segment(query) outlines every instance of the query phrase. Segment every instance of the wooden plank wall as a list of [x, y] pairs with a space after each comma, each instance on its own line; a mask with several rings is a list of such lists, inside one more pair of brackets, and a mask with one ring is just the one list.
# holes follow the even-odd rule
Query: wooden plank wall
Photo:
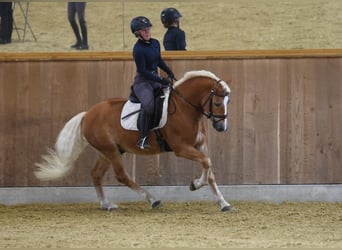
[[[230, 86], [232, 90], [229, 112], [230, 130], [226, 133], [219, 133], [210, 128], [209, 148], [218, 184], [289, 184], [324, 183], [342, 183], [342, 136], [340, 132], [342, 125], [342, 57], [333, 53], [322, 55], [301, 52], [297, 54], [289, 53], [233, 53], [201, 52], [166, 53], [163, 55], [179, 79], [188, 70], [207, 69], [227, 81], [232, 80]], [[46, 147], [53, 147], [56, 136], [67, 120], [77, 113], [106, 98], [117, 96], [127, 97], [136, 67], [128, 53], [95, 54], [91, 53], [77, 54], [34, 54], [0, 54], [0, 187], [29, 186], [92, 186], [90, 171], [95, 161], [95, 153], [89, 148], [80, 157], [73, 172], [62, 180], [47, 182], [40, 182], [33, 176], [34, 162], [39, 160]], [[200, 175], [201, 169], [197, 163], [177, 158], [171, 153], [148, 157], [124, 155], [123, 160], [129, 173], [140, 185], [188, 185], [190, 180]], [[107, 172], [105, 185], [118, 185], [111, 170]]]

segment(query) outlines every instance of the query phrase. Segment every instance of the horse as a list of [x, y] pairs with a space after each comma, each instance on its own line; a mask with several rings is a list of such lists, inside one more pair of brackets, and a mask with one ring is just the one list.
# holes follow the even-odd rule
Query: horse
[[[41, 180], [52, 180], [61, 178], [68, 174], [73, 167], [75, 162], [83, 150], [89, 145], [98, 153], [98, 158], [91, 172], [92, 179], [101, 208], [105, 210], [110, 210], [118, 208], [117, 204], [109, 202], [104, 193], [102, 183], [106, 171], [112, 166], [117, 180], [137, 193], [150, 204], [153, 209], [161, 206], [161, 201], [157, 199], [145, 189], [131, 179], [124, 169], [121, 159], [122, 154], [126, 152], [134, 154], [148, 155], [159, 154], [165, 152], [157, 142], [158, 136], [150, 130], [149, 137], [150, 147], [148, 151], [139, 149], [136, 144], [139, 138], [139, 131], [126, 130], [121, 126], [120, 115], [127, 98], [116, 97], [104, 100], [94, 105], [87, 112], [81, 112], [70, 119], [59, 133], [57, 137], [54, 149], [48, 148], [46, 154], [42, 158], [40, 162], [36, 163], [35, 176]], [[214, 129], [219, 132], [228, 131], [228, 107], [231, 90], [226, 82], [218, 77], [212, 72], [204, 70], [186, 72], [183, 77], [169, 86], [170, 90], [168, 113], [166, 125], [159, 129], [159, 133], [166, 142], [170, 151], [177, 156], [199, 162], [202, 166], [202, 173], [200, 177], [191, 181], [190, 186], [191, 191], [197, 190], [205, 185], [209, 185], [217, 203], [222, 211], [228, 211], [234, 209], [224, 198], [217, 185], [213, 171], [211, 160], [208, 154], [206, 117], [210, 120]]]

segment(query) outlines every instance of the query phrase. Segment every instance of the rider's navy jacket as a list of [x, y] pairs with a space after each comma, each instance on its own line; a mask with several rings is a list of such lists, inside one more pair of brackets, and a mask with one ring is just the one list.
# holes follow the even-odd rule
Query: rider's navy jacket
[[135, 62], [137, 69], [137, 73], [146, 78], [153, 81], [161, 82], [161, 78], [158, 75], [158, 66], [168, 74], [171, 74], [172, 72], [162, 59], [160, 49], [160, 44], [158, 40], [151, 38], [148, 42], [138, 39], [133, 49], [133, 54]]

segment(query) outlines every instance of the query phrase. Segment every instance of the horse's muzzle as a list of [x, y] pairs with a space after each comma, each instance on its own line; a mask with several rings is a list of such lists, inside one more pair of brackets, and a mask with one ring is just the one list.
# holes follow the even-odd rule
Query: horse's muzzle
[[212, 125], [215, 130], [219, 132], [223, 132], [228, 130], [228, 124], [227, 119], [225, 119], [223, 120], [216, 121], [214, 120], [212, 121]]

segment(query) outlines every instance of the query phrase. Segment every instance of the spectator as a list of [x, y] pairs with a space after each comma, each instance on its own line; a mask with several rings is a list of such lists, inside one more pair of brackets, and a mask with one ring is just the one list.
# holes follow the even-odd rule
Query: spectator
[[7, 44], [12, 42], [13, 21], [13, 17], [12, 2], [0, 2], [0, 15], [1, 19], [0, 30], [0, 44]]
[[[87, 32], [87, 28], [85, 18], [85, 14], [86, 2], [68, 2], [68, 19], [70, 23], [74, 33], [76, 37], [76, 43], [70, 47], [80, 50], [86, 50], [90, 47], [88, 45]], [[76, 14], [77, 13], [79, 24], [81, 31], [82, 37], [81, 37], [77, 23], [75, 18]]]
[[164, 26], [167, 30], [165, 34], [164, 35], [163, 44], [166, 51], [173, 50], [186, 50], [186, 38], [185, 33], [184, 31], [180, 29], [180, 17], [182, 17], [178, 10], [174, 8], [165, 8], [161, 13], [161, 21]]
[[138, 39], [133, 48], [133, 55], [137, 70], [137, 73], [134, 80], [132, 88], [135, 94], [141, 103], [141, 110], [140, 118], [138, 122], [141, 135], [137, 145], [140, 149], [145, 150], [149, 148], [150, 146], [147, 141], [150, 128], [150, 121], [154, 111], [154, 94], [155, 90], [165, 87], [168, 87], [171, 83], [167, 78], [163, 78], [158, 75], [158, 67], [168, 74], [169, 78], [174, 79], [174, 75], [161, 57], [160, 44], [158, 40], [151, 38], [151, 29], [152, 23], [145, 17], [139, 16], [132, 19], [131, 24], [131, 31]]

